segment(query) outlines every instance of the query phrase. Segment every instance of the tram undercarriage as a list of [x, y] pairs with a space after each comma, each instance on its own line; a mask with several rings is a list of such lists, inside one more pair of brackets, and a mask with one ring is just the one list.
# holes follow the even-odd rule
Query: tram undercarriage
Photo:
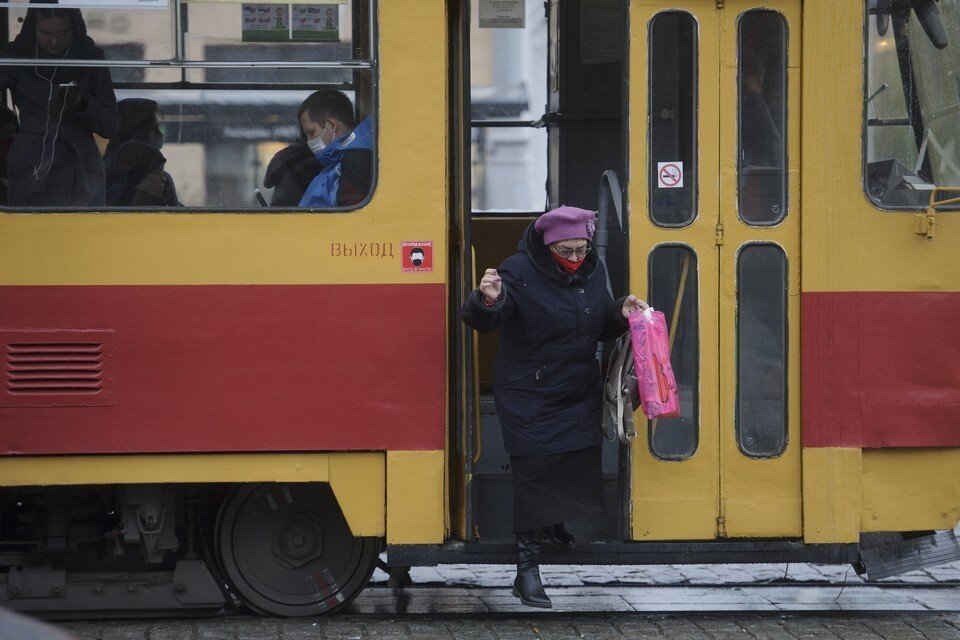
[[226, 607], [246, 606], [261, 613], [292, 616], [332, 611], [346, 603], [366, 585], [378, 561], [381, 539], [353, 536], [329, 485], [321, 483], [180, 486], [142, 485], [7, 490], [0, 505], [0, 562], [7, 571], [0, 579], [0, 603], [17, 610], [72, 617], [193, 615], [214, 614]]
[[[0, 503], [0, 561], [5, 572], [0, 577], [0, 602], [3, 606], [52, 618], [149, 617], [213, 615], [226, 609], [246, 608], [269, 615], [295, 616], [337, 611], [363, 590], [377, 565], [391, 573], [390, 586], [407, 586], [409, 566], [465, 563], [510, 564], [516, 560], [512, 541], [503, 537], [470, 542], [452, 540], [442, 545], [387, 545], [379, 538], [353, 537], [329, 484], [321, 483], [227, 485], [30, 487], [5, 492]], [[542, 564], [618, 564], [775, 563], [805, 562], [852, 565], [871, 580], [960, 559], [960, 548], [952, 531], [863, 535], [860, 544], [806, 544], [797, 540], [737, 540], [686, 542], [585, 541], [572, 550], [544, 550]], [[382, 548], [386, 550], [386, 562], [379, 560]]]

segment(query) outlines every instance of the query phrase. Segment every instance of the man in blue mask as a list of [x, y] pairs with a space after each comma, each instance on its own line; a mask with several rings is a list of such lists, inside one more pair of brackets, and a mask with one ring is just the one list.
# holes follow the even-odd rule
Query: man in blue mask
[[322, 168], [306, 189], [299, 203], [299, 207], [318, 208], [343, 207], [356, 205], [366, 197], [371, 187], [374, 137], [372, 120], [368, 118], [357, 124], [352, 103], [342, 92], [330, 89], [322, 89], [310, 95], [300, 107], [298, 118], [308, 146]]

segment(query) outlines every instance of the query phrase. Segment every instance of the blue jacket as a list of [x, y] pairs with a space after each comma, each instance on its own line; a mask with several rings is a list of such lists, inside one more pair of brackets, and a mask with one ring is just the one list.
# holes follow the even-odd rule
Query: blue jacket
[[366, 185], [351, 185], [352, 190], [360, 189], [364, 197], [369, 190], [369, 178], [374, 142], [372, 119], [366, 118], [351, 132], [335, 140], [315, 156], [324, 167], [309, 185], [299, 203], [299, 207], [334, 207], [357, 203], [343, 201], [341, 190], [342, 177], [344, 173], [344, 165], [352, 160], [366, 166], [357, 168], [358, 172], [364, 174]]
[[486, 307], [479, 289], [475, 290], [460, 309], [464, 323], [481, 332], [501, 328], [501, 333], [494, 371], [494, 397], [507, 451], [511, 455], [525, 457], [569, 452], [601, 444], [601, 407], [602, 377], [596, 354], [598, 341], [614, 339], [626, 331], [627, 325], [620, 312], [623, 300], [614, 301], [606, 288], [606, 274], [594, 251], [586, 256], [584, 265], [571, 276], [557, 266], [541, 236], [531, 223], [520, 242], [518, 252], [501, 264], [502, 294], [495, 306]]

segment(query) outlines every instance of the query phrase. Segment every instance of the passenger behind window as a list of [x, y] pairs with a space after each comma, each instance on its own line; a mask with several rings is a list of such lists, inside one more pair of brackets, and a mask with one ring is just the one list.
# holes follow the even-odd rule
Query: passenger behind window
[[782, 167], [782, 157], [783, 143], [781, 134], [764, 94], [765, 65], [757, 55], [746, 55], [742, 56], [741, 81], [741, 121], [742, 167]]
[[[11, 147], [8, 164], [9, 202], [11, 206], [53, 207], [95, 207], [105, 205], [105, 180], [103, 163], [93, 133], [108, 139], [117, 131], [120, 119], [108, 68], [36, 66], [0, 67], [0, 91], [9, 89], [20, 117], [20, 131]], [[83, 17], [78, 9], [32, 8], [27, 11], [21, 31], [15, 40], [0, 49], [1, 57], [43, 60], [76, 59], [105, 59], [104, 53], [87, 34]]]
[[157, 102], [147, 99], [134, 98], [120, 101], [118, 105], [121, 117], [120, 127], [107, 146], [104, 158], [106, 173], [106, 203], [111, 206], [122, 206], [173, 207], [182, 206], [178, 199], [173, 179], [164, 169], [166, 160], [160, 151], [163, 144], [160, 113]]
[[306, 133], [303, 126], [304, 118], [310, 97], [301, 104], [298, 113], [299, 136], [297, 140], [274, 155], [267, 167], [263, 182], [265, 187], [273, 189], [269, 206], [276, 207], [297, 207], [306, 189], [323, 168], [308, 145]]
[[8, 194], [7, 167], [10, 148], [18, 132], [19, 126], [17, 118], [13, 111], [0, 105], [0, 205], [7, 205], [8, 201]]
[[301, 106], [298, 116], [309, 147], [322, 167], [319, 173], [312, 179], [298, 206], [316, 208], [354, 205], [362, 201], [369, 192], [372, 180], [373, 146], [373, 124], [371, 118], [366, 118], [357, 125], [352, 103], [342, 92], [330, 89], [322, 89], [311, 94]]

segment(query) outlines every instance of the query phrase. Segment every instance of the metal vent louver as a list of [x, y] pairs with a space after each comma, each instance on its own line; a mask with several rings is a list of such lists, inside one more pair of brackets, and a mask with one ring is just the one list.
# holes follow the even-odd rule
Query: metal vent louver
[[92, 343], [63, 342], [59, 343], [7, 343], [6, 348], [6, 382], [7, 392], [13, 394], [97, 394], [103, 391], [103, 343]]
[[3, 379], [0, 383], [0, 407], [54, 407], [109, 406], [114, 404], [114, 334], [112, 330], [0, 330], [0, 354]]

